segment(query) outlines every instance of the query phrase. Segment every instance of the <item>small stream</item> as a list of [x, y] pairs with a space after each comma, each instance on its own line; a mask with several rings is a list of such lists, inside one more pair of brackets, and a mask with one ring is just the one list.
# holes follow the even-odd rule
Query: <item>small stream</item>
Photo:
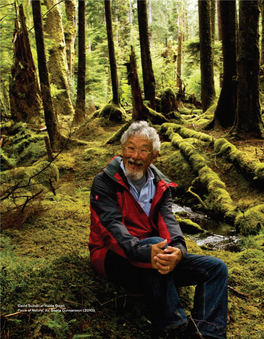
[[233, 252], [238, 252], [241, 250], [238, 245], [241, 238], [236, 233], [235, 229], [230, 225], [222, 221], [218, 221], [202, 213], [193, 212], [190, 207], [182, 206], [173, 203], [172, 208], [173, 213], [184, 213], [184, 216], [181, 215], [181, 218], [185, 219], [189, 219], [201, 226], [200, 227], [208, 232], [201, 233], [193, 235], [187, 235], [189, 239], [193, 239], [199, 246], [205, 245], [210, 249], [216, 249], [227, 250]]

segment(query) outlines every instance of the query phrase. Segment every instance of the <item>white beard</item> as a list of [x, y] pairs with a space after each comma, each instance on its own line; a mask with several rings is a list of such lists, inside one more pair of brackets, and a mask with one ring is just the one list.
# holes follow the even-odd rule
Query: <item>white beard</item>
[[[130, 170], [125, 167], [125, 175], [133, 181], [133, 180], [135, 181], [140, 179], [143, 178], [144, 174], [145, 174], [143, 170], [139, 171], [140, 172], [135, 172], [135, 173], [130, 171]], [[131, 158], [127, 160], [131, 162], [132, 163], [139, 163], [143, 164], [143, 162], [141, 161], [137, 162], [139, 161], [135, 161]]]
[[132, 173], [127, 169], [125, 169], [125, 173], [126, 177], [130, 178], [133, 181], [135, 181], [143, 178], [144, 174], [144, 172], [142, 171], [134, 173]]

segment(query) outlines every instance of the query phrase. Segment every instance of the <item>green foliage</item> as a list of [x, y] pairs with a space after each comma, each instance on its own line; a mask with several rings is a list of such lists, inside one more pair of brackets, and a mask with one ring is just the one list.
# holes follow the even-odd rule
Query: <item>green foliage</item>
[[66, 92], [66, 90], [64, 89], [58, 89], [56, 85], [56, 84], [51, 83], [50, 86], [51, 91], [51, 95], [54, 99], [55, 98], [59, 95], [64, 92]]

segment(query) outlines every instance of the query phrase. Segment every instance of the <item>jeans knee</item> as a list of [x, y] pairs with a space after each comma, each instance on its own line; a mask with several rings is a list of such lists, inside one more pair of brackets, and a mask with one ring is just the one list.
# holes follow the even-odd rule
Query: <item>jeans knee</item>
[[228, 268], [226, 264], [227, 263], [225, 263], [220, 259], [216, 258], [217, 260], [218, 270], [219, 274], [220, 274], [224, 277], [228, 277]]

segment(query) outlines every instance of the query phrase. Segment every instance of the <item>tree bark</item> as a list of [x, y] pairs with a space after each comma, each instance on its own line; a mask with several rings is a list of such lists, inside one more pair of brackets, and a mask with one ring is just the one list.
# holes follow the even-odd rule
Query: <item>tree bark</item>
[[215, 98], [214, 76], [213, 65], [213, 60], [212, 35], [211, 30], [210, 7], [210, 1], [206, 0], [198, 0], [199, 18], [199, 25], [200, 47], [200, 51], [201, 73], [201, 90], [202, 108], [205, 112], [212, 104]]
[[236, 67], [236, 1], [232, 0], [226, 1], [220, 0], [219, 9], [220, 11], [221, 29], [223, 56], [223, 68], [224, 66], [223, 84], [217, 107], [215, 112], [214, 119], [214, 127], [221, 126], [225, 128], [233, 126], [234, 120], [236, 107], [237, 95], [237, 85], [236, 78], [237, 74]]
[[261, 59], [260, 64], [263, 65], [264, 63], [264, 3], [262, 0], [260, 7], [261, 5]]
[[112, 88], [113, 96], [112, 103], [116, 105], [120, 106], [119, 88], [118, 83], [117, 68], [114, 45], [113, 36], [112, 22], [111, 7], [110, 0], [106, 0], [104, 1], [105, 5], [105, 13], [107, 30], [108, 46], [110, 64], [111, 74]]
[[150, 48], [152, 48], [152, 31], [151, 27], [152, 23], [152, 0], [148, 0], [148, 23], [149, 29], [150, 27], [149, 34]]
[[65, 3], [66, 16], [67, 22], [64, 31], [66, 46], [66, 53], [68, 65], [69, 75], [71, 77], [73, 77], [74, 73], [74, 48], [77, 29], [77, 4], [76, 0], [66, 0]]
[[22, 121], [32, 123], [39, 123], [40, 121], [41, 100], [40, 95], [40, 91], [33, 58], [26, 25], [26, 19], [24, 13], [23, 5], [21, 4], [19, 8], [20, 29], [19, 26], [18, 19], [15, 20], [14, 45], [14, 64], [11, 70], [12, 77], [10, 78], [9, 91], [11, 114], [12, 118], [16, 121]]
[[79, 125], [85, 118], [85, 85], [86, 63], [85, 38], [85, 0], [79, 0], [78, 17], [78, 48], [79, 52], [78, 57], [78, 73], [77, 96], [76, 107], [74, 119], [74, 124]]
[[239, 36], [238, 73], [238, 81], [237, 108], [235, 118], [235, 122], [231, 133], [244, 138], [252, 137], [259, 138], [264, 138], [264, 124], [262, 119], [259, 98], [259, 72], [260, 68], [259, 63], [259, 36], [258, 32], [259, 16], [259, 2], [254, 0], [248, 1], [240, 0], [239, 15]]
[[44, 0], [45, 5], [49, 11], [46, 18], [45, 25], [45, 31], [52, 42], [52, 46], [49, 50], [49, 56], [48, 67], [50, 75], [50, 80], [51, 84], [55, 85], [57, 90], [61, 90], [56, 97], [56, 101], [54, 101], [54, 105], [57, 112], [57, 114], [68, 115], [74, 115], [74, 110], [71, 101], [69, 88], [68, 67], [66, 55], [66, 49], [61, 13], [59, 8], [57, 5], [57, 0]]
[[36, 45], [37, 49], [39, 74], [41, 89], [41, 93], [43, 104], [45, 116], [45, 120], [50, 141], [52, 149], [54, 150], [58, 147], [60, 147], [63, 140], [63, 138], [59, 132], [58, 127], [57, 117], [55, 114], [51, 95], [49, 77], [46, 58], [45, 49], [43, 30], [42, 18], [41, 11], [41, 5], [40, 0], [32, 1], [32, 7], [34, 24]]
[[144, 90], [144, 94], [145, 100], [148, 100], [150, 104], [148, 105], [153, 109], [155, 109], [155, 87], [156, 87], [153, 68], [152, 67], [152, 63], [150, 50], [149, 31], [148, 26], [147, 9], [146, 0], [137, 0], [138, 10], [139, 36], [140, 35], [141, 59], [143, 75]]
[[131, 84], [131, 88], [133, 107], [133, 111], [132, 118], [135, 120], [146, 120], [147, 118], [146, 108], [145, 108], [142, 97], [142, 94], [138, 77], [136, 59], [134, 51], [132, 45], [131, 48], [130, 62], [126, 64], [127, 66], [128, 78], [130, 86]]

